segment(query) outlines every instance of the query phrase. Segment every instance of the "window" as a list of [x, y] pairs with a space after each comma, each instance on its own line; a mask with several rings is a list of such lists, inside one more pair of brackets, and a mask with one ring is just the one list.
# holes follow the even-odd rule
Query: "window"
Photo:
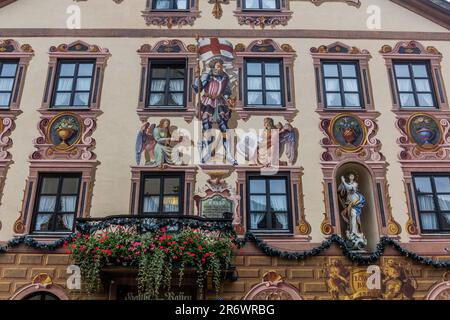
[[289, 211], [288, 177], [279, 175], [281, 176], [264, 177], [262, 176], [249, 176], [248, 181], [248, 204], [249, 220], [247, 224], [250, 230], [268, 230], [289, 231], [291, 222], [289, 215]]
[[260, 60], [246, 59], [245, 63], [246, 77], [245, 89], [246, 91], [246, 106], [258, 106], [279, 107], [283, 106], [282, 74], [282, 62], [278, 59], [272, 59]]
[[74, 220], [77, 210], [77, 206], [80, 189], [80, 174], [44, 174], [39, 176], [39, 184], [35, 206], [34, 223], [34, 232], [70, 232], [73, 230]]
[[420, 218], [421, 227], [423, 232], [450, 232], [450, 175], [414, 175], [414, 182], [417, 200], [417, 204]]
[[183, 214], [183, 210], [182, 206], [183, 200], [183, 183], [184, 177], [181, 175], [166, 175], [144, 174], [143, 176], [141, 190], [141, 214]]
[[13, 60], [0, 60], [0, 108], [8, 108], [10, 105], [13, 88], [17, 71], [18, 62]]
[[273, 10], [280, 9], [280, 1], [278, 0], [243, 0], [243, 9], [246, 10]]
[[328, 108], [362, 108], [363, 106], [361, 92], [361, 87], [359, 77], [359, 66], [358, 62], [324, 62], [322, 64], [322, 70], [323, 76], [326, 106]]
[[189, 7], [188, 0], [154, 0], [153, 3], [153, 9], [156, 10], [185, 10], [189, 9]]
[[58, 69], [55, 84], [55, 90], [53, 102], [53, 107], [89, 107], [95, 61], [89, 60], [82, 61], [62, 60], [58, 64]]
[[148, 102], [147, 107], [181, 107], [185, 106], [185, 91], [186, 83], [185, 79], [186, 69], [186, 61], [150, 61], [150, 72]]
[[400, 106], [405, 108], [412, 107], [435, 107], [436, 105], [432, 81], [431, 80], [428, 62], [394, 62], [394, 71], [396, 79], [399, 98]]

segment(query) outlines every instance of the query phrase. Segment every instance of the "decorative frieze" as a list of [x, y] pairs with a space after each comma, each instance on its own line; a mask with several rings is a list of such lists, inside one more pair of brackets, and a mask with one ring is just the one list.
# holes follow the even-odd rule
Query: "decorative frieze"
[[148, 0], [146, 8], [142, 13], [143, 18], [144, 17], [145, 21], [148, 26], [155, 26], [171, 28], [174, 27], [193, 26], [196, 19], [200, 17], [200, 12], [198, 9], [198, 0], [191, 0], [187, 1], [187, 9], [155, 9], [154, 4], [155, 0]]
[[286, 26], [291, 18], [293, 14], [289, 7], [289, 0], [280, 0], [280, 5], [278, 9], [264, 9], [254, 10], [246, 9], [242, 1], [237, 1], [237, 7], [233, 14], [237, 17], [239, 25], [248, 25], [252, 27], [252, 28], [259, 27], [263, 29], [266, 27]]

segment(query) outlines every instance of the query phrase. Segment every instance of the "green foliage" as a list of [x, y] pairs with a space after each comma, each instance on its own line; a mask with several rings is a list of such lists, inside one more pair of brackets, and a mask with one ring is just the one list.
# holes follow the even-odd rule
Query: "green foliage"
[[210, 273], [216, 290], [218, 294], [221, 284], [221, 272], [229, 267], [234, 252], [234, 235], [223, 233], [219, 231], [207, 231], [185, 227], [175, 233], [167, 232], [166, 228], [162, 227], [158, 231], [141, 234], [130, 232], [119, 226], [110, 231], [86, 235], [77, 234], [71, 243], [66, 242], [65, 246], [76, 264], [80, 266], [87, 291], [92, 293], [98, 289], [100, 281], [100, 270], [107, 265], [124, 266], [136, 266], [138, 270], [138, 283], [139, 293], [154, 299], [158, 298], [162, 290], [169, 290], [172, 283], [173, 270], [178, 268], [179, 284], [181, 286], [186, 267], [196, 269], [198, 287], [201, 291], [206, 278]]

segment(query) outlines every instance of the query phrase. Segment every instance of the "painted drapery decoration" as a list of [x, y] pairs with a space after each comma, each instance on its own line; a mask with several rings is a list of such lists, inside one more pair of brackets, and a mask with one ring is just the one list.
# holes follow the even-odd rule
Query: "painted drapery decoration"
[[198, 106], [202, 123], [202, 132], [203, 136], [200, 145], [201, 162], [206, 163], [212, 158], [215, 152], [212, 148], [215, 137], [212, 133], [213, 126], [215, 123], [222, 134], [222, 142], [225, 153], [225, 159], [229, 164], [238, 165], [231, 151], [231, 141], [227, 134], [229, 129], [228, 122], [231, 117], [234, 104], [234, 100], [232, 97], [232, 90], [231, 77], [226, 71], [226, 62], [230, 63], [233, 59], [233, 47], [231, 43], [225, 39], [211, 38], [209, 39], [199, 39], [198, 44], [198, 49], [199, 61], [203, 63], [203, 69], [201, 73], [199, 62], [196, 73], [196, 79], [193, 86], [195, 91], [198, 95]]
[[348, 182], [344, 176], [341, 177], [341, 183], [338, 188], [339, 195], [339, 199], [343, 208], [344, 208], [341, 213], [343, 219], [347, 225], [347, 229], [345, 233], [346, 238], [349, 242], [350, 246], [357, 250], [362, 250], [367, 245], [367, 241], [361, 227], [361, 218], [363, 209], [366, 204], [366, 199], [359, 191], [358, 183], [356, 180], [356, 175], [353, 173], [348, 173]]

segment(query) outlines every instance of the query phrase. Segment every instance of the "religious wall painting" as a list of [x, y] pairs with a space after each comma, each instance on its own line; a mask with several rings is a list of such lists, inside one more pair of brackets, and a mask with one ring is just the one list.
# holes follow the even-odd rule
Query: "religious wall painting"
[[[217, 163], [238, 165], [232, 151], [232, 140], [229, 123], [235, 104], [236, 99], [233, 94], [236, 89], [236, 74], [233, 64], [234, 57], [233, 50], [233, 45], [228, 40], [220, 38], [203, 38], [198, 40], [197, 47], [199, 62], [195, 72], [195, 78], [193, 88], [197, 96], [197, 100], [198, 116], [202, 123], [202, 140], [198, 143], [201, 162], [202, 164]], [[217, 145], [217, 140], [221, 140], [224, 152], [223, 159], [218, 160], [215, 156]], [[215, 129], [219, 130], [221, 134], [219, 137], [214, 133]]]
[[[248, 161], [250, 165], [267, 167], [274, 166], [291, 166], [295, 164], [298, 156], [298, 130], [289, 123], [282, 124], [281, 122], [275, 123], [274, 119], [268, 117], [263, 119], [263, 129], [256, 131], [250, 131], [241, 136], [237, 144], [236, 149], [239, 154]], [[286, 161], [279, 160], [285, 155]]]
[[136, 165], [154, 166], [152, 167], [167, 165], [182, 165], [186, 163], [184, 157], [184, 155], [180, 147], [183, 146], [189, 145], [189, 141], [176, 126], [171, 125], [170, 119], [165, 118], [156, 123], [151, 123], [147, 121], [143, 121], [140, 129], [136, 137], [135, 154]]
[[47, 138], [49, 142], [53, 145], [56, 150], [62, 151], [66, 151], [72, 148], [80, 141], [83, 129], [83, 126], [81, 120], [77, 115], [71, 114], [61, 114], [61, 115], [54, 117], [50, 122], [48, 127]]
[[[414, 300], [414, 294], [418, 288], [418, 284], [411, 264], [391, 259], [384, 259], [379, 265], [375, 265], [373, 270], [380, 276], [379, 283], [376, 278], [370, 279], [374, 275], [373, 271], [369, 271], [367, 267], [360, 267], [353, 265], [348, 265], [345, 260], [338, 258], [330, 258], [330, 261], [324, 265], [324, 275], [325, 283], [333, 300]], [[370, 283], [370, 288], [367, 284]]]
[[442, 129], [440, 125], [435, 118], [429, 115], [425, 114], [414, 114], [409, 118], [407, 127], [409, 136], [412, 142], [416, 143], [419, 147], [428, 150], [432, 150], [439, 146], [442, 142]]
[[355, 152], [359, 149], [365, 144], [366, 138], [366, 130], [364, 125], [358, 117], [344, 114], [336, 116], [331, 122], [330, 127], [330, 132], [332, 133], [332, 137], [335, 143], [341, 146], [342, 150], [349, 152]]

